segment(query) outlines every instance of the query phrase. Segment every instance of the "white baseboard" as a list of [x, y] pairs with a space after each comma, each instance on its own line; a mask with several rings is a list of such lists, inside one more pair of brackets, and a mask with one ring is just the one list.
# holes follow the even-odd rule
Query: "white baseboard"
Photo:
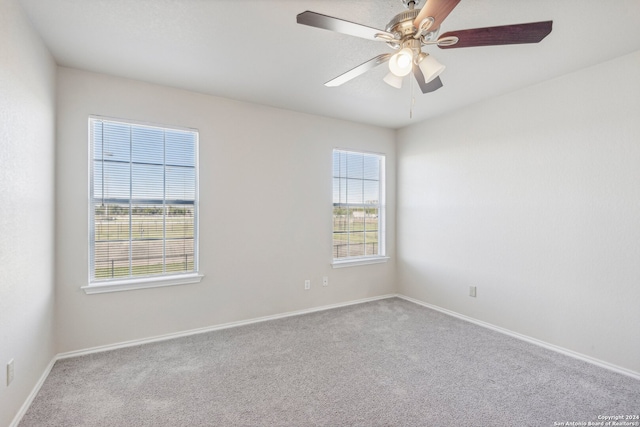
[[379, 296], [366, 298], [339, 303], [305, 309], [239, 321], [226, 323], [212, 326], [156, 336], [148, 338], [139, 339], [107, 345], [94, 347], [80, 350], [57, 354], [56, 360], [69, 358], [134, 346], [173, 339], [198, 334], [241, 326], [300, 315], [342, 307], [378, 300], [396, 297], [396, 294], [387, 294]]
[[44, 383], [57, 359], [57, 356], [54, 356], [47, 366], [25, 401], [9, 425], [9, 427], [17, 427], [20, 422], [38, 393], [40, 389]]
[[609, 370], [640, 380], [640, 373], [576, 352], [571, 350], [548, 343], [501, 327], [466, 316], [453, 311], [400, 294], [397, 297], [460, 319], [492, 330], [530, 343], [571, 357], [577, 359], [590, 363]]

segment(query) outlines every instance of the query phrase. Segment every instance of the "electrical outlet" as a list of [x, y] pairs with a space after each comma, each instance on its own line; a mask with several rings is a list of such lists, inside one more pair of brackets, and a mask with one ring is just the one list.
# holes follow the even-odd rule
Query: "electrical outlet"
[[469, 296], [474, 297], [476, 297], [476, 286], [470, 286], [469, 289]]
[[6, 370], [7, 374], [7, 386], [9, 386], [13, 380], [14, 378], [14, 361], [12, 358], [7, 364]]
[[311, 281], [309, 280], [305, 280], [304, 290], [305, 288], [305, 290], [309, 290], [311, 285]]
[[329, 282], [329, 278], [326, 276], [323, 277], [323, 283], [322, 281], [323, 286], [328, 286]]

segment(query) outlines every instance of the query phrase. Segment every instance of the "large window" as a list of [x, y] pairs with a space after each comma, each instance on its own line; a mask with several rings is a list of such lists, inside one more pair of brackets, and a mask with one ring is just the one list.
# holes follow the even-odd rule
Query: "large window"
[[193, 130], [166, 128], [90, 117], [90, 285], [129, 281], [144, 278], [173, 277], [197, 273], [198, 175], [197, 165], [198, 133]]
[[333, 154], [333, 253], [334, 265], [339, 261], [346, 261], [379, 258], [385, 256], [384, 233], [384, 212], [385, 208], [384, 195], [384, 172], [385, 160], [384, 155], [334, 149]]

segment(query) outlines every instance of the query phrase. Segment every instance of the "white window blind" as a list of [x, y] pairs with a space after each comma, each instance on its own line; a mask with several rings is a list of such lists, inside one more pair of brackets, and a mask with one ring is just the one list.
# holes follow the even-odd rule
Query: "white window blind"
[[198, 132], [191, 130], [173, 129], [95, 118], [90, 118], [90, 177], [90, 283], [139, 277], [177, 275], [197, 272], [197, 248], [198, 182], [197, 159]]
[[383, 155], [334, 149], [333, 154], [333, 259], [341, 259], [385, 256], [384, 236], [384, 163], [385, 159]]

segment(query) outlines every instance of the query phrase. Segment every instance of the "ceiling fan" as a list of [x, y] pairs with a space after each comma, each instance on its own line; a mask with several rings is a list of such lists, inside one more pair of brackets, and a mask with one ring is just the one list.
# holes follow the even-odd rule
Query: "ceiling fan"
[[552, 21], [547, 21], [452, 31], [438, 36], [441, 24], [461, 0], [427, 0], [421, 10], [415, 8], [422, 0], [401, 0], [407, 9], [391, 19], [384, 30], [378, 29], [310, 11], [306, 11], [297, 15], [297, 23], [350, 35], [384, 42], [392, 48], [398, 51], [394, 54], [386, 53], [377, 56], [325, 83], [329, 87], [338, 86], [380, 65], [388, 62], [390, 71], [383, 80], [394, 87], [401, 89], [403, 78], [412, 72], [423, 93], [432, 92], [444, 86], [439, 76], [445, 67], [429, 54], [421, 51], [423, 46], [436, 45], [442, 49], [513, 44], [538, 43], [552, 31]]

